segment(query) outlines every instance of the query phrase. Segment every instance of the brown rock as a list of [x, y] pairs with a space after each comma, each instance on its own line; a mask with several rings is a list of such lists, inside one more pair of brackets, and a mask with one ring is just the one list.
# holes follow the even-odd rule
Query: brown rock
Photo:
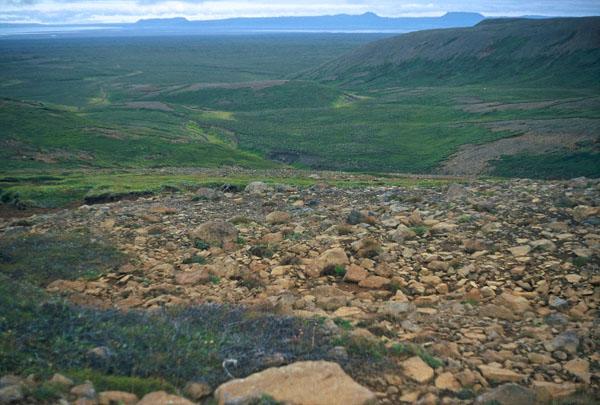
[[190, 237], [193, 239], [198, 239], [215, 246], [222, 246], [228, 243], [234, 242], [238, 236], [238, 231], [231, 223], [219, 220], [215, 221], [209, 221], [202, 224], [190, 232]]
[[178, 272], [175, 277], [176, 283], [182, 285], [192, 285], [200, 283], [205, 283], [209, 281], [210, 277], [210, 272], [205, 268], [200, 270], [188, 272]]
[[284, 224], [289, 222], [291, 218], [290, 214], [286, 212], [282, 211], [276, 211], [269, 213], [266, 217], [266, 222], [271, 225]]
[[83, 397], [87, 398], [92, 399], [96, 397], [96, 392], [93, 385], [89, 382], [86, 382], [86, 383], [75, 386], [70, 390], [70, 393], [78, 397]]
[[368, 271], [357, 265], [353, 264], [347, 267], [345, 277], [344, 275], [344, 280], [350, 282], [358, 283], [365, 279], [369, 275]]
[[519, 257], [525, 256], [530, 253], [531, 249], [531, 247], [527, 245], [521, 245], [523, 246], [518, 246], [510, 248], [509, 249], [509, 250], [514, 256]]
[[363, 405], [376, 403], [376, 396], [366, 388], [358, 384], [344, 372], [338, 364], [324, 361], [305, 361], [278, 368], [271, 368], [242, 379], [232, 380], [220, 386], [215, 392], [215, 396], [219, 405], [229, 405], [249, 403], [265, 395], [272, 397], [275, 401], [293, 404], [330, 405]]
[[580, 358], [576, 358], [569, 361], [564, 365], [564, 369], [581, 380], [588, 384], [590, 383], [591, 379], [590, 370], [590, 366], [588, 361]]
[[526, 298], [518, 296], [505, 292], [498, 297], [497, 301], [499, 305], [505, 306], [509, 308], [517, 314], [521, 314], [532, 309], [529, 302]]
[[458, 392], [462, 388], [460, 384], [451, 372], [446, 372], [439, 375], [435, 380], [435, 387], [441, 390], [445, 390], [454, 392]]
[[138, 398], [135, 394], [127, 392], [117, 391], [103, 391], [98, 396], [98, 401], [99, 405], [134, 405], [138, 403]]
[[194, 403], [182, 397], [177, 396], [169, 394], [164, 391], [159, 391], [151, 393], [144, 396], [141, 401], [139, 401], [137, 405], [194, 405]]
[[476, 239], [467, 239], [463, 241], [464, 249], [467, 253], [474, 253], [478, 251], [481, 251], [486, 250], [486, 246], [484, 242], [480, 240]]
[[406, 376], [418, 383], [426, 383], [430, 381], [433, 377], [434, 373], [433, 369], [428, 365], [418, 356], [414, 356], [402, 362], [401, 365]]
[[371, 258], [377, 256], [381, 250], [381, 246], [378, 241], [372, 238], [366, 238], [352, 244], [352, 248], [356, 251], [358, 257], [363, 258]]
[[541, 381], [534, 381], [532, 384], [532, 388], [536, 394], [536, 399], [542, 403], [547, 403], [567, 397], [575, 393], [580, 386], [579, 384], [567, 383], [561, 383], [561, 384], [549, 382]]
[[284, 236], [282, 232], [273, 232], [275, 233], [271, 233], [265, 234], [262, 238], [262, 242], [268, 244], [272, 244], [281, 242], [284, 238]]
[[210, 395], [213, 391], [211, 387], [207, 384], [200, 382], [188, 382], [185, 386], [183, 391], [188, 397], [196, 401], [198, 401]]
[[370, 276], [366, 278], [359, 282], [359, 286], [365, 288], [379, 289], [384, 287], [390, 284], [390, 280], [384, 277], [376, 276]]
[[497, 383], [510, 382], [517, 382], [522, 380], [525, 377], [511, 370], [489, 365], [480, 365], [478, 367], [484, 377], [489, 381]]
[[318, 260], [319, 265], [322, 270], [338, 265], [343, 266], [348, 265], [349, 261], [345, 251], [341, 248], [334, 248], [327, 250], [321, 254]]
[[66, 387], [70, 387], [74, 385], [74, 382], [69, 378], [61, 374], [56, 373], [53, 376], [49, 381], [51, 383], [61, 385]]
[[447, 271], [449, 268], [449, 263], [447, 262], [436, 260], [434, 260], [427, 264], [427, 268], [433, 271]]

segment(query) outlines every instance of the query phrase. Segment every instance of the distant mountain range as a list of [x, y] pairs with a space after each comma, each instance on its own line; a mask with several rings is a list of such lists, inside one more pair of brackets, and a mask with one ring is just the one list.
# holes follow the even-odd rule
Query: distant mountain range
[[459, 85], [471, 83], [515, 83], [589, 86], [598, 87], [600, 75], [600, 17], [532, 19], [489, 19], [481, 22], [474, 27], [414, 32], [373, 42], [302, 75], [303, 78], [335, 82], [350, 85], [383, 86], [428, 85]]
[[287, 32], [379, 32], [402, 33], [428, 29], [463, 27], [470, 27], [486, 19], [483, 15], [476, 13], [452, 12], [439, 17], [405, 17], [397, 18], [381, 17], [373, 13], [367, 13], [360, 15], [351, 15], [345, 14], [325, 16], [251, 18], [238, 18], [218, 20], [188, 20], [184, 18], [158, 19], [149, 19], [130, 24], [85, 24], [55, 25], [33, 24], [0, 24], [0, 34], [8, 35], [12, 32], [16, 34], [30, 33], [69, 32], [85, 31], [89, 35], [95, 35], [90, 28], [97, 32], [102, 30], [102, 34], [115, 35], [169, 35], [251, 33]]
[[477, 13], [459, 13], [448, 13], [440, 17], [408, 18], [410, 17], [396, 18], [381, 17], [373, 13], [367, 13], [360, 15], [350, 15], [344, 14], [328, 16], [288, 17], [254, 18], [241, 18], [207, 21], [189, 21], [184, 18], [140, 20], [130, 29], [146, 29], [173, 30], [189, 32], [203, 32], [288, 31], [365, 31], [388, 32], [404, 32], [428, 29], [474, 26], [486, 17]]

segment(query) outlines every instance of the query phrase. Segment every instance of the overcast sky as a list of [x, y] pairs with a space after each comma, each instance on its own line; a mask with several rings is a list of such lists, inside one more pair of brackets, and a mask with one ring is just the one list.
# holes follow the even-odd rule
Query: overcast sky
[[438, 16], [450, 11], [466, 11], [479, 12], [487, 16], [549, 15], [556, 16], [569, 16], [600, 15], [600, 0], [462, 0], [437, 1], [433, 0], [283, 0], [275, 1], [259, 0], [86, 0], [0, 0], [0, 22], [82, 23], [105, 22], [132, 22], [142, 18], [167, 18], [180, 16], [195, 20], [237, 17], [317, 15], [346, 13], [351, 14], [359, 14], [369, 11], [385, 16]]

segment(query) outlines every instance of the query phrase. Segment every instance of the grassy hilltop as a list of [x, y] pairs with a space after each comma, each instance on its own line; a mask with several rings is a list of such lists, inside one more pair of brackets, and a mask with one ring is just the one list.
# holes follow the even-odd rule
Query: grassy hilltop
[[306, 73], [304, 77], [341, 83], [350, 86], [384, 87], [395, 86], [428, 86], [477, 84], [484, 85], [511, 85], [527, 87], [538, 85], [549, 87], [589, 87], [600, 88], [597, 78], [600, 74], [600, 17], [582, 18], [561, 18], [545, 20], [499, 19], [485, 20], [471, 28], [420, 31], [374, 42], [329, 62], [318, 68]]

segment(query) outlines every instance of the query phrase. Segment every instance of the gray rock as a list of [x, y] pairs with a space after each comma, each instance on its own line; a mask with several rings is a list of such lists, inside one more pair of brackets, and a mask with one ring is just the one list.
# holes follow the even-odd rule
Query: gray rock
[[204, 200], [215, 201], [222, 199], [224, 197], [224, 193], [222, 191], [204, 187], [197, 189], [194, 199]]
[[448, 188], [448, 189], [446, 193], [446, 197], [449, 201], [453, 201], [462, 199], [462, 198], [466, 197], [467, 193], [465, 187], [456, 183], [452, 183]]
[[534, 391], [514, 383], [508, 383], [497, 387], [477, 397], [475, 403], [479, 405], [495, 403], [502, 405], [530, 405], [536, 403], [536, 397]]
[[22, 400], [24, 397], [22, 389], [20, 385], [11, 385], [0, 389], [0, 404], [7, 404], [16, 403]]
[[236, 240], [238, 235], [237, 229], [230, 223], [218, 220], [216, 221], [209, 221], [202, 224], [190, 232], [190, 237], [193, 239], [198, 239], [210, 244], [220, 246], [227, 242], [232, 242]]
[[546, 350], [552, 352], [561, 350], [570, 353], [576, 353], [579, 345], [580, 340], [578, 335], [574, 330], [570, 330], [562, 333], [555, 337], [550, 341], [544, 344]]
[[415, 305], [411, 302], [387, 301], [383, 306], [379, 308], [379, 313], [390, 316], [397, 319], [401, 319], [405, 317], [409, 313], [415, 311], [416, 309]]
[[551, 313], [544, 318], [544, 321], [549, 325], [564, 325], [568, 324], [569, 320], [568, 316], [562, 313]]
[[23, 380], [22, 378], [14, 375], [6, 375], [1, 378], [0, 379], [0, 388], [3, 388], [9, 386], [22, 384]]
[[252, 182], [247, 185], [244, 191], [250, 194], [262, 194], [268, 192], [271, 188], [266, 184], [264, 182], [256, 181], [257, 182]]
[[549, 300], [548, 303], [550, 307], [561, 310], [567, 309], [569, 306], [569, 304], [566, 300], [556, 296], [552, 296]]
[[347, 223], [352, 225], [356, 225], [361, 223], [365, 221], [364, 215], [360, 212], [356, 210], [352, 210], [348, 216], [346, 220]]

